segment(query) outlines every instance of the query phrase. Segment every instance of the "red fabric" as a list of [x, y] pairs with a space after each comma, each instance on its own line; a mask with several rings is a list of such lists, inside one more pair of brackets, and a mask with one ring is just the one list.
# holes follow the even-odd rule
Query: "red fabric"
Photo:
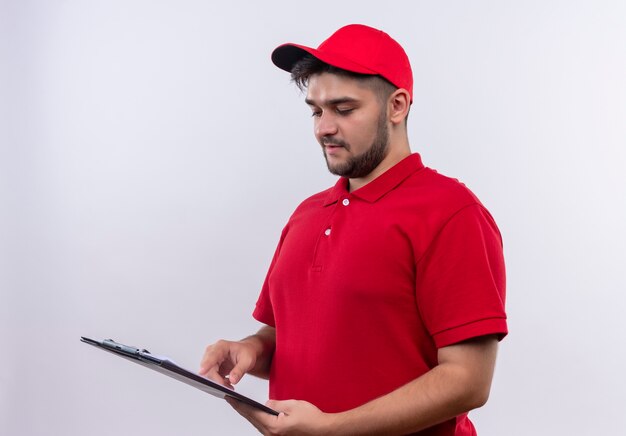
[[[270, 397], [278, 400], [297, 399], [310, 401], [325, 412], [338, 412], [353, 408], [393, 390], [422, 375], [437, 364], [437, 349], [474, 337], [490, 334], [506, 335], [507, 329], [504, 307], [505, 278], [500, 235], [491, 216], [464, 185], [424, 167], [418, 154], [413, 154], [361, 189], [348, 193], [346, 179], [340, 179], [335, 187], [310, 197], [297, 208], [284, 229], [254, 313], [255, 319], [277, 328], [277, 342], [270, 375]], [[465, 415], [430, 429], [425, 435], [473, 435], [473, 427]]]

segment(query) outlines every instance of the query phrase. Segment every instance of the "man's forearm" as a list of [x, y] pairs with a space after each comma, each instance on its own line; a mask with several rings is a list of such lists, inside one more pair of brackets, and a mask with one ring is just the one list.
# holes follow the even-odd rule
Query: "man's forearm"
[[257, 353], [257, 358], [254, 368], [248, 373], [261, 378], [268, 379], [271, 363], [275, 348], [276, 337], [275, 328], [268, 326], [263, 326], [257, 333], [245, 338], [240, 342], [245, 342], [253, 345]]
[[[497, 344], [495, 338], [485, 338], [470, 343], [455, 345], [451, 359], [447, 359], [445, 352], [440, 364], [419, 378], [392, 392], [355, 409], [331, 416], [330, 424], [331, 434], [405, 434], [419, 431], [450, 419], [481, 406], [487, 401], [494, 367]], [[455, 358], [455, 351], [462, 352], [463, 360], [459, 361]], [[467, 366], [467, 359], [474, 362]]]

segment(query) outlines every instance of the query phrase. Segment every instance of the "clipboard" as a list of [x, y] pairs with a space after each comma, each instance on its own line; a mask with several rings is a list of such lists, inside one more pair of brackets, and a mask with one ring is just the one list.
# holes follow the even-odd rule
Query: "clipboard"
[[102, 350], [106, 351], [175, 379], [219, 398], [229, 397], [237, 400], [270, 414], [277, 416], [278, 412], [258, 402], [235, 391], [208, 379], [183, 368], [177, 365], [167, 357], [155, 355], [144, 349], [140, 349], [122, 344], [116, 342], [110, 339], [100, 341], [81, 336], [81, 341]]

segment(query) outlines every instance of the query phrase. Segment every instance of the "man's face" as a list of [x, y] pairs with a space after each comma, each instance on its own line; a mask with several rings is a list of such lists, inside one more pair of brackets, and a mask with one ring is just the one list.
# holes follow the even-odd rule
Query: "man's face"
[[328, 73], [323, 73], [311, 77], [308, 84], [306, 101], [313, 113], [315, 136], [322, 147], [329, 171], [334, 174], [350, 178], [359, 178], [370, 174], [382, 161], [388, 153], [388, 134], [386, 109], [381, 103], [375, 92], [352, 78]]

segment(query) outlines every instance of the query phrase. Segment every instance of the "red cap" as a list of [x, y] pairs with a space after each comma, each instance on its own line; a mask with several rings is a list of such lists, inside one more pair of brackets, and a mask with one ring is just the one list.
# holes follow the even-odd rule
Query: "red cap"
[[274, 64], [284, 70], [290, 72], [296, 62], [308, 54], [332, 66], [349, 71], [363, 74], [380, 75], [399, 88], [403, 88], [409, 92], [412, 102], [413, 96], [413, 83], [412, 72], [409, 60], [403, 48], [385, 32], [368, 26], [357, 24], [350, 24], [339, 29], [323, 42], [316, 49], [297, 44], [289, 43], [281, 45], [274, 50], [271, 57]]

